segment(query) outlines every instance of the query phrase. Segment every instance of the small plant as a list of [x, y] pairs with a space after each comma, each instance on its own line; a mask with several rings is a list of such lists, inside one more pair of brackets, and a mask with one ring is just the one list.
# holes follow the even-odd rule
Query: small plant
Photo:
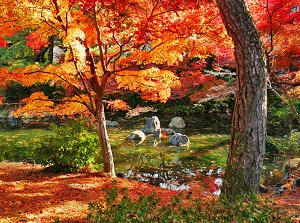
[[38, 142], [35, 143], [34, 148], [37, 159], [42, 163], [40, 164], [45, 165], [52, 164], [51, 169], [56, 172], [73, 172], [81, 169], [86, 165], [93, 163], [96, 150], [98, 147], [98, 142], [97, 137], [89, 133], [83, 121], [71, 121], [70, 123], [60, 126], [53, 124], [50, 125], [50, 134], [41, 138]]
[[194, 199], [189, 195], [185, 196], [181, 194], [172, 198], [170, 202], [166, 204], [162, 204], [160, 198], [154, 194], [147, 196], [140, 196], [135, 202], [128, 194], [127, 189], [117, 190], [116, 183], [113, 183], [113, 187], [106, 191], [105, 202], [101, 203], [90, 202], [89, 207], [88, 221], [96, 223], [106, 223], [129, 222], [157, 222], [161, 223], [174, 222], [178, 222], [182, 223], [187, 222], [212, 223], [252, 222], [258, 223], [281, 222], [292, 222], [288, 219], [283, 219], [279, 208], [275, 207], [271, 201], [259, 199], [260, 198], [254, 196], [250, 198], [241, 198], [234, 201], [230, 201], [225, 199], [213, 200], [205, 204], [200, 198]]
[[286, 136], [282, 138], [278, 144], [279, 147], [281, 151], [283, 151], [286, 156], [296, 156], [299, 154], [300, 138], [300, 132], [295, 131], [291, 131], [290, 136]]

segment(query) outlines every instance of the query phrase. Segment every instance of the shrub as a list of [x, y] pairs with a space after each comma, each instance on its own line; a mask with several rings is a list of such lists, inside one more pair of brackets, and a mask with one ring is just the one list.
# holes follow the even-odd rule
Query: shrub
[[[279, 222], [292, 222], [287, 219], [284, 220], [278, 208], [273, 206], [271, 202], [267, 200], [262, 200], [257, 197], [247, 198], [242, 198], [235, 200], [235, 202], [221, 199], [218, 201], [212, 201], [206, 204], [200, 199], [192, 199], [189, 195], [185, 197], [181, 194], [172, 198], [170, 202], [166, 204], [161, 204], [160, 198], [154, 194], [147, 196], [140, 196], [135, 202], [128, 194], [127, 189], [121, 189], [121, 195], [119, 193], [115, 183], [113, 187], [106, 192], [105, 202], [101, 203], [90, 202], [89, 207], [89, 213], [87, 218], [91, 222], [99, 223], [110, 222], [149, 222], [147, 223], [156, 222], [164, 223], [171, 222], [194, 222], [211, 223], [254, 222], [258, 223]], [[188, 205], [183, 204], [184, 199], [188, 200]]]
[[86, 126], [83, 121], [71, 121], [71, 123], [60, 126], [53, 124], [50, 125], [50, 134], [41, 138], [38, 142], [35, 143], [34, 148], [37, 160], [43, 165], [52, 164], [51, 168], [56, 172], [73, 172], [79, 170], [84, 166], [93, 163], [96, 150], [99, 146], [97, 137], [89, 133]]

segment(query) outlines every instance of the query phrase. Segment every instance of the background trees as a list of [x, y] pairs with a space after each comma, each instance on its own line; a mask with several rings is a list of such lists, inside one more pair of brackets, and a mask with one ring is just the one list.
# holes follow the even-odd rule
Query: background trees
[[[62, 45], [66, 52], [63, 64], [50, 64], [44, 67], [40, 63], [17, 69], [12, 72], [6, 69], [1, 69], [2, 82], [15, 81], [25, 86], [30, 86], [36, 83], [48, 83], [65, 88], [69, 93], [62, 99], [51, 99], [41, 92], [35, 92], [27, 99], [22, 101], [27, 104], [17, 113], [27, 112], [44, 114], [40, 111], [47, 111], [53, 114], [77, 114], [89, 116], [93, 121], [100, 141], [104, 163], [104, 171], [112, 176], [115, 176], [112, 153], [105, 125], [104, 104], [105, 96], [108, 90], [113, 91], [120, 89], [130, 90], [139, 93], [141, 97], [148, 100], [165, 102], [171, 95], [171, 89], [180, 86], [180, 81], [174, 71], [174, 66], [186, 58], [198, 57], [203, 58], [214, 50], [212, 39], [220, 39], [219, 46], [227, 46], [228, 40], [222, 31], [222, 25], [217, 33], [213, 28], [214, 21], [218, 16], [214, 6], [201, 4], [196, 1], [175, 1], [171, 3], [163, 0], [157, 1], [140, 1], [128, 0], [110, 1], [106, 0], [92, 1], [62, 1], [58, 0], [36, 1], [25, 1], [13, 2], [14, 7], [10, 8], [9, 2], [3, 2], [3, 7], [8, 7], [11, 12], [5, 16], [12, 18], [7, 22], [4, 17], [1, 23], [12, 29], [14, 23], [20, 24], [20, 30], [27, 28], [33, 30], [27, 38], [28, 44], [37, 54], [49, 44], [49, 37], [54, 37], [62, 41]], [[127, 108], [120, 100], [110, 104]], [[198, 78], [196, 74], [194, 78], [195, 82], [203, 81], [206, 77]], [[26, 11], [26, 16], [21, 21], [19, 16]], [[199, 18], [199, 13], [207, 15]], [[9, 34], [4, 32], [2, 38]], [[204, 75], [198, 71], [198, 76]]]

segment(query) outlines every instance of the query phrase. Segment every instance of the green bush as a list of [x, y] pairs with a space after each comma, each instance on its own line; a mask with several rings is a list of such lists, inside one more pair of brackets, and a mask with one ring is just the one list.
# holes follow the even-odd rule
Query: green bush
[[[273, 206], [271, 202], [267, 200], [262, 200], [257, 197], [249, 198], [244, 198], [238, 199], [234, 202], [221, 199], [218, 201], [212, 201], [206, 204], [200, 199], [192, 199], [189, 195], [185, 198], [182, 194], [178, 196], [173, 197], [169, 203], [162, 205], [159, 197], [154, 194], [147, 196], [140, 196], [137, 200], [133, 200], [128, 194], [127, 189], [121, 189], [121, 195], [119, 193], [115, 183], [112, 188], [106, 191], [105, 202], [101, 203], [90, 202], [89, 207], [89, 213], [87, 219], [91, 222], [99, 223], [120, 222], [148, 222], [146, 223], [156, 222], [163, 223], [176, 222], [185, 223], [183, 222], [216, 223], [249, 222], [261, 223], [278, 222], [292, 222], [288, 219], [283, 219], [283, 218], [278, 208]], [[188, 205], [183, 204], [184, 199], [188, 199]]]
[[97, 148], [99, 148], [98, 140], [96, 136], [89, 133], [83, 121], [71, 121], [70, 123], [60, 126], [53, 124], [50, 125], [50, 134], [41, 138], [38, 142], [35, 143], [34, 148], [37, 161], [43, 165], [53, 164], [50, 167], [56, 172], [73, 172], [81, 169], [83, 166], [91, 164], [94, 162], [94, 158]]
[[277, 140], [278, 147], [279, 149], [284, 155], [292, 157], [293, 156], [298, 156], [300, 151], [300, 132], [296, 131], [291, 131], [290, 136], [286, 135], [282, 138], [279, 140]]

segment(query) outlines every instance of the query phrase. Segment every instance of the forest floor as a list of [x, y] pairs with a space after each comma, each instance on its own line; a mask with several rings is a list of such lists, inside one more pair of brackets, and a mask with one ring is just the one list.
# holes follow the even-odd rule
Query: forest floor
[[[104, 200], [105, 194], [103, 188], [108, 188], [112, 186], [112, 180], [101, 172], [87, 173], [61, 174], [54, 174], [46, 173], [41, 166], [37, 165], [33, 166], [29, 164], [18, 163], [2, 162], [0, 165], [0, 223], [13, 222], [52, 223], [57, 219], [64, 223], [86, 222], [86, 218], [88, 213], [88, 203], [91, 201], [96, 202], [100, 202]], [[146, 183], [141, 183], [120, 178], [116, 179], [118, 189], [126, 187], [132, 198], [136, 198], [142, 195], [150, 195], [153, 191], [162, 198], [162, 202], [168, 202], [173, 196], [178, 194], [178, 191], [172, 191], [152, 186]], [[282, 194], [274, 196], [271, 192], [263, 195], [271, 200], [288, 214], [293, 214], [295, 217], [293, 222], [300, 222], [300, 187], [296, 190], [286, 191]], [[195, 184], [191, 189], [190, 193], [194, 196], [203, 196], [203, 192]]]

